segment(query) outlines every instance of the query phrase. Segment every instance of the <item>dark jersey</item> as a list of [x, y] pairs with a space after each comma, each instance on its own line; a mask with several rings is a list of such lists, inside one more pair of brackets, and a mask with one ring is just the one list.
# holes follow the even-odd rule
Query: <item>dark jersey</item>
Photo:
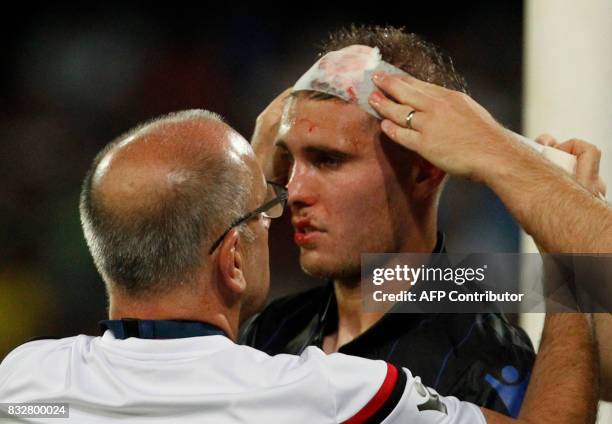
[[[400, 367], [406, 367], [415, 375], [420, 376], [424, 384], [433, 388], [442, 395], [451, 396], [512, 416], [517, 416], [526, 390], [535, 358], [535, 354], [530, 340], [523, 330], [513, 325], [501, 314], [426, 314], [388, 313], [368, 330], [355, 339], [339, 348], [339, 352], [371, 359], [381, 359]], [[310, 345], [321, 347], [325, 335], [334, 333], [337, 329], [337, 307], [333, 284], [329, 283], [325, 286], [276, 300], [243, 329], [242, 342], [272, 355], [282, 353], [300, 354]]]

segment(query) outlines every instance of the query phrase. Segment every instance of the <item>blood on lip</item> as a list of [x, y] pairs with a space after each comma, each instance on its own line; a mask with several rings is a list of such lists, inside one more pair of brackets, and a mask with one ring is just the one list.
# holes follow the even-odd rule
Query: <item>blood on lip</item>
[[298, 218], [293, 221], [293, 225], [295, 230], [294, 237], [295, 243], [302, 247], [310, 244], [317, 238], [317, 234], [320, 230], [316, 227], [311, 225], [311, 222], [309, 218]]
[[299, 232], [295, 232], [294, 235], [294, 241], [300, 246], [306, 245], [311, 243], [317, 236], [316, 232], [310, 233]]

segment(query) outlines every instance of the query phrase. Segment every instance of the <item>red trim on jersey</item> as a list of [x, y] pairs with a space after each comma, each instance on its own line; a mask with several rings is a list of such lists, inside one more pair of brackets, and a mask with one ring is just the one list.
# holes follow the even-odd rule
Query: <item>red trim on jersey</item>
[[398, 379], [398, 370], [394, 365], [387, 363], [387, 374], [380, 388], [370, 401], [352, 417], [344, 421], [343, 424], [359, 424], [364, 423], [378, 412], [379, 410], [385, 403], [393, 392]]

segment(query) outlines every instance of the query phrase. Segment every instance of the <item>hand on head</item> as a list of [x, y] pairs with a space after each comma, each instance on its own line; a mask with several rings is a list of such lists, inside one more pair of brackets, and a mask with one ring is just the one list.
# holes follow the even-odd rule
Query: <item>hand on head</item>
[[453, 175], [480, 180], [480, 165], [492, 157], [505, 139], [504, 129], [485, 109], [464, 93], [447, 89], [409, 76], [396, 76], [378, 72], [374, 77], [374, 82], [386, 95], [374, 91], [370, 98], [370, 103], [375, 110], [385, 118], [381, 125], [382, 130], [394, 141], [414, 151], [441, 169]]

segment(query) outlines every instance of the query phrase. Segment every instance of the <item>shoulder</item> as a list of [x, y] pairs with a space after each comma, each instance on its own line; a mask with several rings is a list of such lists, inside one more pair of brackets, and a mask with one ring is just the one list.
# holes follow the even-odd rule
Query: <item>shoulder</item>
[[[447, 319], [448, 326], [447, 335], [452, 339], [451, 343], [454, 361], [448, 361], [447, 368], [454, 368], [456, 375], [461, 375], [461, 379], [465, 379], [489, 386], [490, 382], [484, 383], [492, 377], [503, 382], [506, 374], [513, 377], [507, 381], [517, 383], [528, 380], [535, 361], [535, 352], [529, 336], [519, 327], [509, 322], [503, 314], [482, 313], [484, 314], [461, 314], [455, 315], [453, 320]], [[446, 374], [451, 371], [447, 369]]]
[[295, 335], [295, 329], [305, 327], [321, 308], [322, 304], [329, 295], [329, 289], [325, 286], [320, 286], [309, 290], [277, 299], [273, 301], [260, 313], [246, 323], [242, 328], [240, 342], [263, 350], [274, 339], [284, 340]]
[[473, 330], [475, 341], [479, 344], [484, 344], [492, 349], [497, 349], [512, 350], [530, 356], [535, 356], [535, 352], [530, 339], [524, 330], [518, 326], [509, 322], [505, 315], [498, 313], [486, 313], [484, 314], [475, 314], [473, 318]]
[[428, 328], [433, 325], [437, 333], [445, 335], [454, 346], [460, 345], [465, 347], [472, 346], [485, 347], [493, 349], [507, 348], [523, 351], [527, 353], [535, 353], [530, 339], [523, 329], [511, 323], [503, 313], [467, 313], [465, 314], [438, 314]]
[[48, 386], [61, 385], [70, 366], [70, 359], [76, 345], [82, 343], [88, 343], [94, 337], [80, 335], [77, 336], [59, 339], [41, 339], [28, 342], [16, 348], [8, 354], [0, 364], [0, 392], [11, 393], [23, 397], [32, 391], [34, 387], [38, 387], [42, 384]]
[[3, 366], [32, 357], [37, 357], [44, 356], [52, 352], [56, 352], [61, 351], [73, 345], [79, 337], [89, 337], [87, 336], [72, 336], [74, 337], [60, 338], [38, 338], [30, 340], [17, 347], [10, 352], [8, 354], [1, 363]]
[[528, 375], [532, 368], [535, 360], [535, 352], [530, 339], [523, 329], [511, 323], [503, 314], [493, 313], [479, 313], [475, 314], [454, 314], [444, 319], [445, 331], [454, 351], [460, 352], [458, 359], [463, 357], [463, 364], [472, 368], [480, 368], [486, 371], [502, 369], [507, 366], [511, 366], [519, 370], [520, 375]]

